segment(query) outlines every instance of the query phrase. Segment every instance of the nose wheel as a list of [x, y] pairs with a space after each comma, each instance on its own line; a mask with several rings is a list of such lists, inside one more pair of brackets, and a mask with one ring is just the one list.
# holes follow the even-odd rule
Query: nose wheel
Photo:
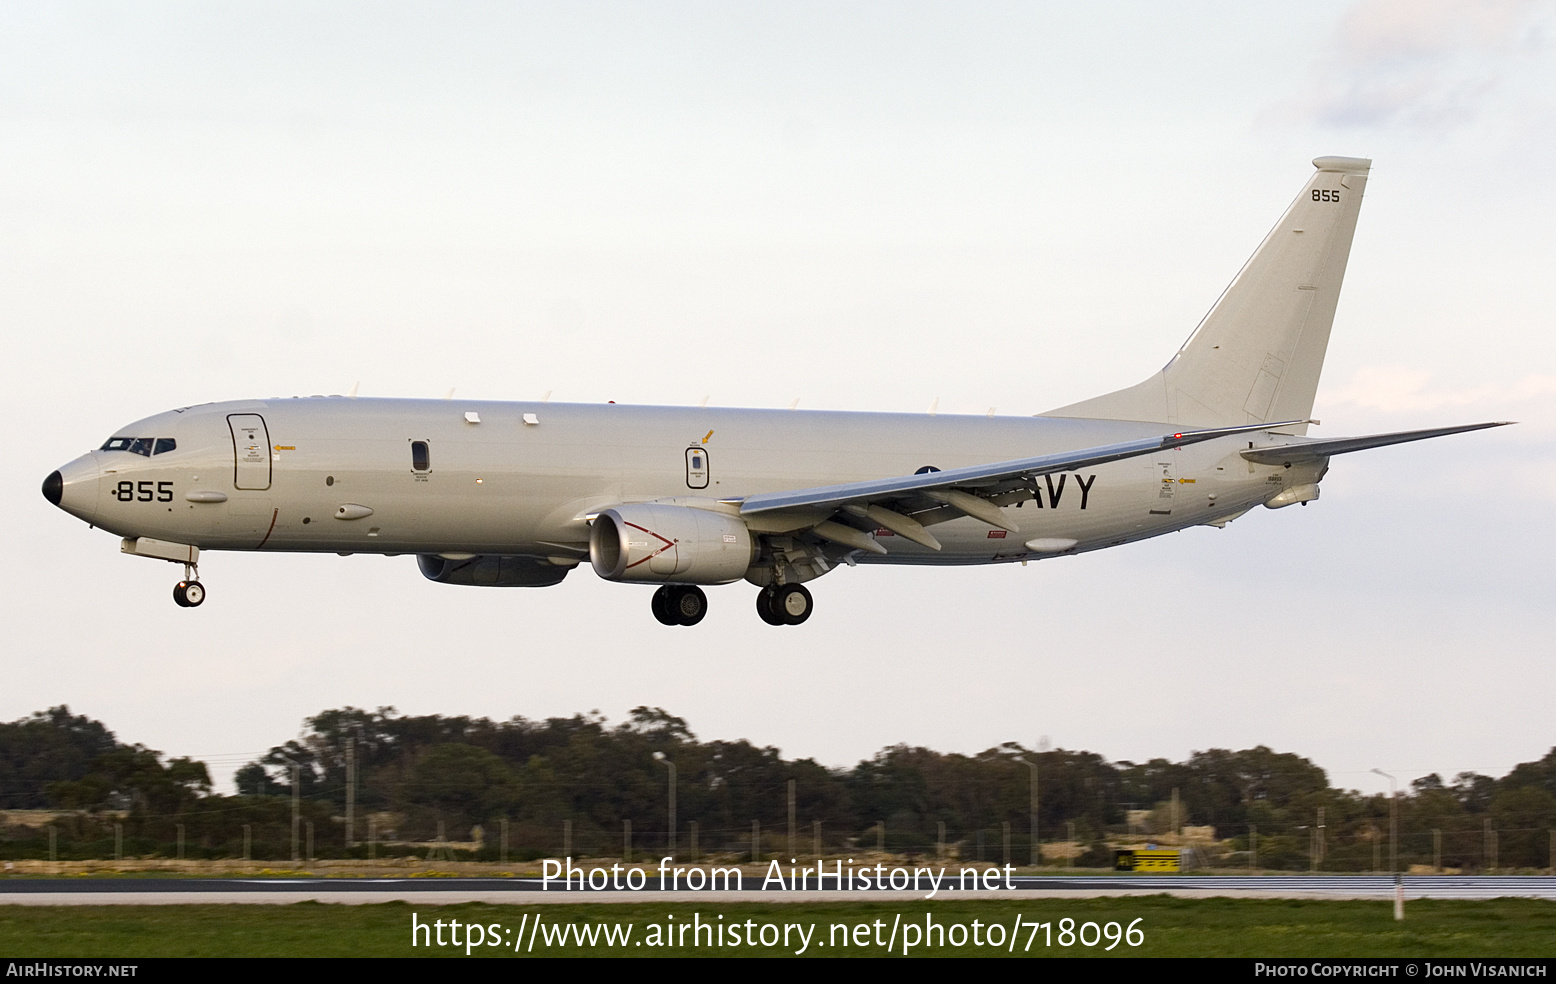
[[199, 581], [186, 580], [178, 583], [173, 590], [173, 596], [175, 603], [182, 607], [191, 608], [200, 606], [205, 599], [205, 589]]
[[666, 585], [657, 589], [651, 601], [651, 609], [655, 617], [662, 625], [694, 625], [701, 621], [707, 612], [707, 600], [704, 592], [695, 585]]
[[194, 566], [185, 564], [185, 578], [176, 585], [173, 590], [173, 599], [179, 607], [192, 608], [200, 606], [205, 599], [206, 593], [204, 587], [198, 579], [198, 571]]
[[760, 591], [756, 600], [756, 607], [760, 618], [769, 625], [798, 625], [807, 620], [813, 609], [813, 600], [808, 590], [799, 584], [769, 585]]

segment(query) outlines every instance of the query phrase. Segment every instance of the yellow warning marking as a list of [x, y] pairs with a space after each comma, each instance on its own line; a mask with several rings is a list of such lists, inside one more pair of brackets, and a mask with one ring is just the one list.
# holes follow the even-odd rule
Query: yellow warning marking
[[287, 451], [296, 450], [295, 446], [282, 446], [278, 445], [274, 446], [274, 450], [279, 451]]
[[1137, 849], [1130, 851], [1119, 851], [1114, 868], [1120, 870], [1167, 872], [1181, 871], [1180, 851], [1165, 849]]
[[702, 440], [701, 444], [707, 444], [714, 432], [713, 430], [710, 430], [705, 436]]
[[1180, 478], [1178, 480], [1179, 484], [1194, 484], [1198, 481], [1196, 479], [1188, 478]]

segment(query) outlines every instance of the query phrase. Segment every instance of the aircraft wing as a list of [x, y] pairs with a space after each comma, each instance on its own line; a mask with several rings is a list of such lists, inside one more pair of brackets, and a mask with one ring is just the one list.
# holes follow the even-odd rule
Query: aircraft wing
[[1315, 441], [1245, 450], [1239, 453], [1247, 460], [1266, 465], [1283, 465], [1313, 461], [1334, 455], [1506, 425], [1513, 423], [1504, 421], [1373, 435], [1362, 437]]
[[935, 499], [941, 495], [970, 496], [958, 487], [986, 488], [1004, 481], [1030, 480], [1038, 476], [1092, 466], [1241, 433], [1270, 430], [1299, 422], [1290, 421], [1178, 432], [1174, 434], [1028, 458], [882, 479], [751, 495], [740, 502], [740, 513], [746, 515], [793, 508], [840, 508], [919, 492]]

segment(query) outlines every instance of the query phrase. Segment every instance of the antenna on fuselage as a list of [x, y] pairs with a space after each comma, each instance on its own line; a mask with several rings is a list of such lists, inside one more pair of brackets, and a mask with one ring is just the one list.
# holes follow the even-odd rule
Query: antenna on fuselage
[[347, 393], [347, 398], [353, 399], [357, 398], [360, 384], [360, 381], [356, 381]]
[[444, 395], [443, 399], [447, 400], [451, 399], [455, 391], [455, 387], [450, 387]]

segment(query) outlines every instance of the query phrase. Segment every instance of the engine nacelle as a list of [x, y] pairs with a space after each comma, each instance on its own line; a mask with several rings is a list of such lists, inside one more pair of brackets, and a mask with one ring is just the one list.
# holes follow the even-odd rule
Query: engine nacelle
[[417, 558], [421, 573], [429, 579], [441, 583], [472, 586], [541, 587], [557, 584], [565, 577], [571, 568], [557, 565], [544, 558], [529, 556], [508, 556], [486, 555], [456, 559], [447, 559], [435, 554], [419, 554]]
[[742, 578], [756, 556], [756, 543], [743, 521], [736, 516], [703, 509], [657, 503], [637, 503], [605, 510], [594, 519], [590, 535], [590, 560], [597, 574], [606, 580], [708, 584], [726, 583]]
[[1266, 508], [1277, 509], [1294, 504], [1317, 500], [1320, 494], [1320, 487], [1315, 483], [1292, 485], [1264, 502]]

